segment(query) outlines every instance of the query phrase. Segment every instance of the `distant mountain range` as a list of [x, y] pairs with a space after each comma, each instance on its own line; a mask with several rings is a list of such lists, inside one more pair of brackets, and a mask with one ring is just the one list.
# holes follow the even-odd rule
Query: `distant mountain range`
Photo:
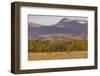
[[84, 20], [74, 20], [76, 19], [72, 20], [71, 20], [67, 18], [64, 18], [57, 23], [53, 25], [49, 26], [38, 24], [29, 22], [28, 25], [28, 38], [31, 39], [35, 38], [38, 39], [36, 38], [41, 39], [61, 39], [70, 38], [74, 38], [79, 37], [77, 38], [83, 37], [87, 38], [88, 30], [88, 22]]

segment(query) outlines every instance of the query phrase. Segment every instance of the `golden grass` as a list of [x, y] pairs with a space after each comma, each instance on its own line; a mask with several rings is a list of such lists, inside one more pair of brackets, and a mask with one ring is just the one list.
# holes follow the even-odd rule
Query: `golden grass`
[[87, 58], [88, 56], [88, 51], [73, 51], [69, 53], [65, 52], [57, 52], [43, 53], [39, 53], [29, 52], [28, 54], [28, 58], [29, 62], [31, 60], [49, 60], [62, 59], [74, 59]]

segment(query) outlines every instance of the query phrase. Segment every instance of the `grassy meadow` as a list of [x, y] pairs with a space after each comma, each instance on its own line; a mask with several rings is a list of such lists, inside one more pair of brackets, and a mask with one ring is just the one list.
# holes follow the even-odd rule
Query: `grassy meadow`
[[28, 56], [29, 60], [43, 60], [47, 59], [45, 60], [52, 59], [66, 59], [70, 58], [68, 59], [81, 58], [86, 58], [87, 56], [88, 45], [87, 44], [87, 39], [68, 39], [64, 40], [66, 39], [62, 40], [36, 40], [32, 39], [34, 40], [28, 40]]

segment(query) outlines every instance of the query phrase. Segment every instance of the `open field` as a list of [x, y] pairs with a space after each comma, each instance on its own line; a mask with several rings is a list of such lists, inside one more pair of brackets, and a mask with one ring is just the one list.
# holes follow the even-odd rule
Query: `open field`
[[87, 44], [87, 39], [67, 39], [59, 40], [55, 39], [57, 40], [51, 39], [53, 40], [28, 40], [28, 60], [46, 60], [61, 59], [76, 59], [83, 58], [87, 58], [88, 54], [87, 56], [88, 50], [87, 52], [88, 48], [87, 50], [88, 45]]
[[29, 52], [28, 54], [28, 58], [29, 62], [31, 60], [47, 60], [60, 59], [74, 59], [87, 58], [88, 56], [88, 51], [73, 51], [69, 53], [67, 52], [47, 52], [49, 53], [42, 52], [44, 53], [38, 52], [39, 53], [33, 52]]

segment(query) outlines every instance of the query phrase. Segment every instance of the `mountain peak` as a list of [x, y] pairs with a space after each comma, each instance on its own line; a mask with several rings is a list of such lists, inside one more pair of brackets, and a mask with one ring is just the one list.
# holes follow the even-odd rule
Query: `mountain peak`
[[54, 26], [59, 27], [66, 27], [71, 25], [75, 25], [79, 24], [78, 21], [69, 19], [70, 18], [64, 18], [62, 19]]
[[60, 20], [59, 23], [62, 22], [69, 22], [71, 20], [67, 18], [64, 18]]

